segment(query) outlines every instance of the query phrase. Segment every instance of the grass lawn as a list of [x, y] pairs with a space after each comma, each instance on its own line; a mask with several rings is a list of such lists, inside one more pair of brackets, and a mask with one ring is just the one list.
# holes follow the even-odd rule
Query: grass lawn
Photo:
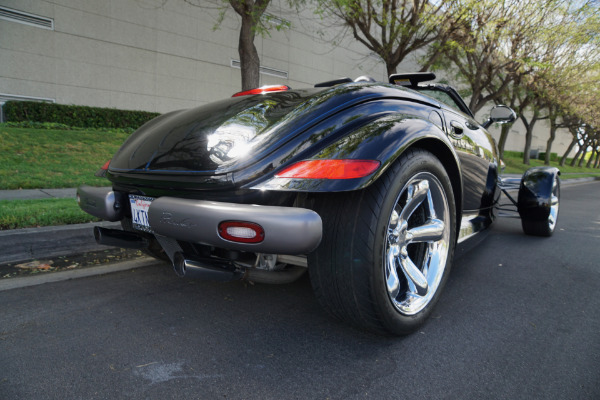
[[[515, 152], [505, 152], [503, 160], [505, 162], [506, 166], [504, 173], [509, 174], [522, 174], [529, 168], [536, 166], [544, 166], [544, 160], [532, 159], [530, 161], [530, 165], [526, 165], [522, 163], [522, 157]], [[550, 161], [550, 166], [559, 168], [562, 174], [561, 179], [589, 177], [596, 177], [600, 176], [600, 169], [587, 168], [583, 167], [570, 167], [569, 163], [572, 159], [568, 159], [564, 166], [560, 166], [558, 161]]]
[[108, 161], [130, 134], [120, 132], [116, 133], [90, 130], [65, 130], [14, 128], [0, 126], [0, 189], [70, 188], [85, 184], [96, 186], [107, 185], [107, 180], [93, 176], [95, 172]]
[[0, 200], [0, 230], [45, 226], [72, 224], [98, 221], [100, 220], [82, 211], [77, 204], [76, 199], [43, 199], [39, 200]]

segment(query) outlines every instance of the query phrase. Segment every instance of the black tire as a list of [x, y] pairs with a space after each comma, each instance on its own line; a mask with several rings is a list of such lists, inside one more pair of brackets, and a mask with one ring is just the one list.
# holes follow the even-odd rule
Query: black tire
[[121, 225], [124, 231], [135, 232], [144, 235], [148, 240], [149, 244], [148, 248], [142, 250], [142, 252], [152, 257], [165, 262], [171, 263], [171, 261], [166, 253], [153, 235], [149, 233], [145, 233], [140, 231], [133, 228], [131, 219], [126, 217], [121, 221]]
[[[376, 183], [361, 191], [313, 196], [313, 208], [322, 216], [324, 229], [323, 239], [318, 249], [309, 255], [309, 273], [314, 291], [321, 305], [332, 315], [355, 326], [375, 332], [402, 335], [411, 333], [424, 323], [438, 300], [449, 273], [455, 244], [456, 209], [451, 182], [441, 162], [431, 153], [422, 149], [411, 149], [402, 155]], [[430, 240], [409, 241], [406, 232], [418, 232], [413, 228], [426, 225], [435, 229]], [[403, 270], [408, 270], [416, 279], [409, 280]], [[418, 274], [411, 269], [408, 260], [420, 270]], [[439, 260], [435, 265], [431, 262], [430, 255]], [[411, 300], [420, 304], [411, 309]], [[423, 284], [422, 278], [427, 279], [427, 285]], [[409, 193], [415, 196], [409, 201]]]
[[526, 215], [522, 215], [521, 220], [524, 233], [528, 235], [547, 237], [552, 236], [555, 230], [556, 224], [558, 220], [560, 197], [560, 181], [558, 175], [554, 179], [551, 195], [550, 204], [550, 209], [548, 213], [548, 217], [545, 219], [531, 219]]

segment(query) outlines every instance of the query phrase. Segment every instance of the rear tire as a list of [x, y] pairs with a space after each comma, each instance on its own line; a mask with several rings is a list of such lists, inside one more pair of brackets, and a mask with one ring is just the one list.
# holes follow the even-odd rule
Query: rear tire
[[322, 216], [324, 229], [323, 239], [318, 249], [309, 255], [309, 272], [313, 288], [320, 303], [332, 316], [364, 329], [401, 335], [411, 333], [424, 323], [438, 300], [449, 273], [455, 244], [456, 209], [451, 182], [441, 162], [431, 153], [422, 149], [412, 149], [403, 154], [378, 181], [362, 191], [314, 196], [314, 209]]

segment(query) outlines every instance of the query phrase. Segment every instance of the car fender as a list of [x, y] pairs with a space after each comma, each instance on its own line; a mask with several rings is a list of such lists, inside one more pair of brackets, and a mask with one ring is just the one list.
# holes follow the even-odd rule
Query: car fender
[[558, 168], [552, 167], [534, 167], [527, 170], [522, 176], [518, 196], [517, 207], [521, 219], [533, 220], [546, 220], [549, 216], [551, 204], [553, 187], [556, 177], [560, 175]]
[[444, 132], [437, 124], [422, 116], [407, 114], [384, 114], [384, 115], [340, 136], [309, 156], [305, 155], [300, 159], [354, 159], [377, 160], [382, 164], [375, 172], [365, 177], [350, 179], [307, 179], [277, 178], [277, 172], [294, 163], [288, 163], [274, 172], [266, 180], [252, 184], [252, 189], [309, 192], [334, 192], [359, 190], [367, 187], [375, 181], [408, 149], [414, 146], [425, 148], [435, 154], [448, 169], [453, 182], [457, 182], [455, 189], [461, 190], [462, 185], [460, 178], [458, 158], [451, 143]]

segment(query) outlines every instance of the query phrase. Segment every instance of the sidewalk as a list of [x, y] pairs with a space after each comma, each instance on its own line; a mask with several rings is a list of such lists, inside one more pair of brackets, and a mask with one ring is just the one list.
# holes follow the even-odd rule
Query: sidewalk
[[33, 189], [11, 190], [0, 190], [0, 200], [26, 200], [37, 199], [60, 198], [76, 198], [76, 188], [66, 188], [64, 189]]

